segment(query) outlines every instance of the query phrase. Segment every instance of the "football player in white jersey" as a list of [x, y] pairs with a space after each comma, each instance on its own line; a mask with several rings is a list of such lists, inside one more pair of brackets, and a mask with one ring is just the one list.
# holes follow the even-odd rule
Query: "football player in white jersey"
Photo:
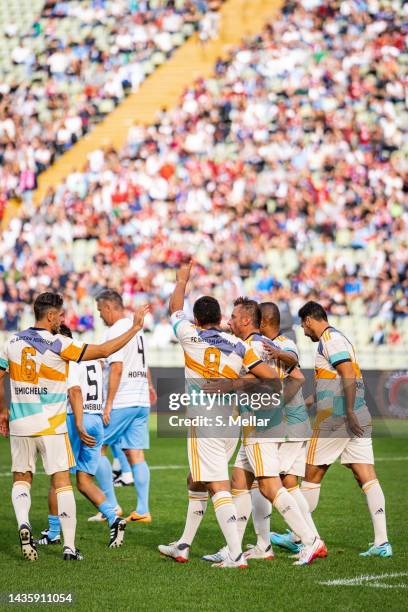
[[[149, 509], [149, 497], [150, 471], [143, 452], [149, 448], [149, 422], [150, 404], [157, 399], [147, 363], [146, 345], [142, 329], [131, 342], [122, 350], [110, 356], [108, 360], [109, 374], [106, 397], [103, 415], [104, 428], [104, 443], [96, 477], [110, 504], [118, 509], [116, 497], [113, 486], [112, 466], [106, 455], [107, 446], [120, 442], [132, 469], [137, 502], [135, 509], [127, 518], [127, 522], [151, 523], [152, 519]], [[128, 329], [132, 321], [126, 317], [122, 298], [119, 293], [111, 289], [105, 289], [96, 297], [97, 307], [104, 322], [108, 327], [107, 339], [115, 338]], [[88, 520], [95, 520], [104, 516], [99, 513], [96, 517], [92, 517]]]
[[[286, 426], [285, 439], [279, 446], [279, 454], [282, 483], [296, 500], [303, 515], [316, 536], [319, 535], [313, 520], [306, 500], [299, 486], [299, 479], [305, 477], [306, 459], [306, 445], [311, 436], [310, 421], [301, 389], [300, 388], [290, 401], [285, 402], [285, 422]], [[269, 357], [274, 360], [282, 377], [286, 378], [297, 370], [305, 381], [299, 369], [299, 359], [298, 350], [295, 343], [286, 336], [280, 333], [280, 312], [277, 304], [270, 302], [260, 303], [262, 318], [260, 327], [261, 333], [271, 341], [263, 346]], [[285, 534], [271, 533], [271, 542], [294, 553], [299, 553], [301, 546], [299, 539], [289, 529]], [[259, 520], [268, 513], [263, 498], [253, 490], [252, 494], [254, 523], [258, 520], [254, 517], [259, 514]], [[325, 546], [320, 553], [321, 558], [327, 556], [327, 550]]]
[[[178, 271], [176, 286], [170, 300], [169, 309], [175, 333], [181, 344], [185, 354], [186, 385], [189, 391], [195, 386], [200, 387], [208, 379], [213, 383], [215, 379], [224, 380], [227, 389], [239, 388], [240, 383], [238, 380], [243, 364], [255, 377], [270, 381], [272, 387], [280, 390], [280, 382], [274, 369], [265, 364], [252, 348], [233, 335], [220, 330], [221, 314], [219, 303], [213, 297], [203, 296], [196, 301], [193, 308], [194, 324], [189, 321], [183, 310], [186, 287], [192, 266], [190, 262], [182, 265]], [[185, 528], [181, 538], [169, 545], [160, 545], [159, 550], [162, 555], [170, 557], [179, 562], [188, 562], [189, 549], [206, 510], [209, 492], [212, 499], [217, 520], [228, 545], [229, 554], [216, 566], [234, 568], [247, 567], [247, 562], [242, 553], [234, 506], [231, 495], [228, 468], [228, 462], [235, 450], [239, 435], [240, 426], [230, 427], [228, 432], [231, 437], [225, 437], [226, 431], [221, 427], [217, 430], [200, 425], [190, 427], [188, 438], [188, 457], [190, 466], [189, 487], [189, 503]], [[232, 410], [227, 407], [224, 414], [232, 414]], [[216, 410], [226, 408], [217, 404]], [[197, 410], [205, 410], [201, 403]]]
[[305, 335], [318, 344], [315, 365], [315, 399], [317, 407], [317, 413], [312, 436], [308, 449], [305, 479], [302, 484], [302, 490], [309, 503], [310, 512], [314, 511], [318, 504], [321, 482], [330, 466], [339, 458], [342, 464], [350, 468], [366, 497], [374, 531], [374, 543], [368, 550], [360, 554], [366, 557], [392, 557], [392, 547], [388, 541], [384, 495], [375, 471], [371, 434], [372, 428], [371, 417], [366, 404], [363, 378], [357, 361], [354, 347], [344, 334], [329, 324], [327, 314], [321, 305], [310, 300], [298, 312]]
[[[94, 479], [99, 463], [104, 435], [102, 416], [103, 410], [102, 394], [103, 386], [101, 361], [93, 360], [78, 364], [74, 362], [69, 363], [68, 390], [69, 401], [67, 409], [67, 426], [72, 450], [76, 465], [71, 468], [71, 472], [76, 474], [77, 487], [80, 492], [95, 505], [108, 522], [110, 530], [109, 548], [117, 548], [122, 545], [126, 526], [126, 521], [117, 517], [114, 507], [110, 505], [103, 493], [95, 483]], [[42, 537], [38, 541], [39, 545], [59, 544], [60, 540], [59, 519], [55, 512], [57, 504], [55, 491], [51, 488], [49, 495], [49, 528], [42, 533]], [[72, 331], [65, 325], [61, 325], [60, 332], [64, 336], [72, 338]]]
[[[280, 478], [281, 466], [280, 447], [286, 437], [286, 422], [284, 409], [286, 402], [290, 403], [295, 398], [303, 383], [304, 377], [293, 371], [292, 378], [285, 381], [283, 402], [280, 411], [276, 411], [265, 427], [262, 419], [269, 411], [259, 408], [255, 411], [251, 407], [247, 407], [247, 413], [255, 412], [261, 425], [256, 424], [243, 428], [242, 443], [236, 459], [232, 476], [232, 486], [239, 522], [241, 542], [251, 510], [251, 497], [250, 490], [255, 477], [262, 494], [278, 511], [292, 530], [297, 534], [303, 545], [299, 559], [295, 561], [296, 565], [311, 564], [315, 558], [321, 556], [324, 544], [311, 528], [299, 507], [298, 500], [285, 489]], [[271, 344], [270, 339], [260, 334], [261, 312], [256, 301], [245, 298], [239, 298], [234, 303], [234, 307], [229, 324], [233, 332], [262, 355], [264, 342]], [[266, 504], [263, 528], [255, 522], [259, 542], [245, 554], [247, 559], [273, 559], [269, 537], [269, 523], [270, 507]], [[224, 548], [215, 555], [225, 555]], [[282, 364], [276, 361], [278, 371]], [[204, 560], [213, 560], [211, 555]], [[281, 379], [285, 378], [282, 372]]]
[[[67, 366], [70, 361], [84, 361], [105, 358], [124, 347], [142, 327], [147, 307], [136, 309], [132, 326], [119, 337], [99, 345], [90, 345], [75, 342], [59, 334], [60, 326], [64, 319], [63, 298], [58, 294], [46, 292], [39, 295], [34, 302], [35, 326], [11, 335], [0, 352], [0, 434], [11, 436], [11, 445], [13, 478], [12, 501], [18, 524], [21, 549], [25, 559], [37, 561], [38, 555], [29, 520], [29, 512], [31, 504], [31, 485], [35, 471], [37, 454], [41, 454], [45, 471], [52, 477], [52, 483], [57, 495], [58, 510], [64, 539], [63, 560], [81, 560], [82, 556], [75, 546], [76, 516], [76, 506], [69, 475], [69, 468], [75, 464], [68, 436], [66, 422], [67, 386]], [[8, 371], [10, 378], [11, 400], [8, 408], [5, 398], [5, 375]]]

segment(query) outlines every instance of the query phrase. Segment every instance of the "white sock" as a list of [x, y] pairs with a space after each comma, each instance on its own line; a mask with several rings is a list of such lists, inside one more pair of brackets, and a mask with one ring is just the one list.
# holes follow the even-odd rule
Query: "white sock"
[[304, 480], [301, 485], [300, 490], [307, 502], [309, 507], [310, 512], [313, 513], [317, 506], [319, 501], [320, 491], [320, 483], [311, 483]]
[[277, 492], [272, 504], [278, 511], [286, 522], [291, 530], [295, 533], [306, 546], [312, 545], [315, 539], [315, 535], [305, 521], [296, 501], [290, 493], [283, 487]]
[[208, 498], [208, 492], [204, 492], [188, 491], [189, 500], [184, 531], [181, 537], [179, 538], [178, 543], [184, 543], [190, 546], [202, 521], [207, 508]]
[[232, 500], [232, 494], [228, 491], [218, 491], [212, 498], [216, 517], [222, 532], [224, 536], [232, 558], [237, 559], [242, 552], [240, 541], [240, 537], [238, 532], [236, 516], [236, 510]]
[[320, 537], [316, 527], [314, 522], [307, 502], [298, 485], [296, 487], [288, 489], [289, 492], [295, 500], [306, 522], [316, 537]]
[[31, 494], [30, 492], [31, 486], [28, 482], [22, 481], [17, 481], [13, 483], [12, 492], [12, 502], [14, 509], [17, 521], [19, 527], [24, 523], [29, 524], [29, 513], [31, 505]]
[[272, 512], [272, 505], [270, 501], [262, 495], [259, 489], [258, 483], [254, 483], [251, 488], [252, 510], [253, 523], [255, 532], [257, 536], [257, 544], [262, 550], [266, 550], [270, 544], [270, 519]]
[[112, 470], [116, 472], [120, 471], [121, 468], [119, 459], [115, 457], [114, 456], [112, 463]]
[[248, 489], [232, 489], [231, 493], [232, 493], [233, 502], [236, 510], [237, 526], [238, 532], [240, 539], [241, 547], [242, 543], [248, 521], [251, 514], [251, 495]]
[[129, 484], [133, 483], [134, 482], [133, 473], [131, 472], [123, 472], [120, 474], [120, 478], [124, 483]]
[[68, 546], [71, 550], [75, 551], [75, 536], [77, 519], [76, 521], [76, 504], [72, 486], [67, 486], [56, 489], [58, 508], [58, 513], [63, 534], [64, 546]]
[[365, 483], [362, 487], [362, 489], [366, 496], [368, 507], [372, 520], [374, 531], [374, 538], [375, 536], [374, 544], [378, 546], [388, 541], [386, 521], [385, 504], [385, 498], [381, 487], [377, 479]]

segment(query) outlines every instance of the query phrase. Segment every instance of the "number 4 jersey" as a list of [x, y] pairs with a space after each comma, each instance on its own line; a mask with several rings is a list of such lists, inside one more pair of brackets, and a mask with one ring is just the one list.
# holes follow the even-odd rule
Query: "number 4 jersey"
[[58, 334], [54, 335], [46, 330], [38, 328], [29, 328], [11, 335], [0, 354], [0, 368], [9, 372], [11, 393], [10, 412], [10, 434], [16, 436], [40, 436], [60, 434], [67, 432], [66, 421], [68, 362], [81, 360], [87, 345]]
[[[83, 404], [83, 412], [90, 414], [102, 414], [103, 410], [103, 375], [101, 363], [95, 360], [79, 363], [69, 363], [68, 385], [68, 389], [79, 386], [82, 392]], [[72, 414], [72, 408], [68, 402], [67, 413]]]
[[[109, 365], [115, 362], [122, 362], [122, 374], [120, 383], [113, 402], [113, 409], [129, 407], [150, 407], [149, 388], [147, 374], [147, 362], [145, 348], [145, 341], [143, 331], [140, 331], [119, 351], [111, 355], [107, 360]], [[128, 318], [122, 318], [112, 325], [108, 330], [106, 336], [106, 341], [115, 338], [129, 330], [132, 325], [132, 320]]]

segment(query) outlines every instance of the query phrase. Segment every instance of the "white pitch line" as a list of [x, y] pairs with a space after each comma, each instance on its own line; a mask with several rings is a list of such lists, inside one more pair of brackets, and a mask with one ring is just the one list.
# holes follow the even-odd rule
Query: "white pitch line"
[[388, 573], [373, 575], [361, 575], [353, 578], [345, 579], [338, 579], [318, 582], [318, 584], [326, 586], [362, 586], [376, 588], [407, 588], [408, 585], [403, 583], [395, 584], [390, 584], [382, 582], [385, 579], [408, 576], [408, 572], [398, 572], [396, 573]]
[[[152, 465], [154, 466], [149, 465], [151, 471], [168, 470], [189, 469], [189, 466], [185, 464], [186, 465]], [[394, 461], [408, 461], [408, 456], [402, 456], [400, 457], [379, 457], [375, 458], [375, 462]], [[0, 477], [11, 477], [11, 472], [0, 472]], [[41, 471], [37, 471], [35, 475], [43, 475], [46, 473]]]

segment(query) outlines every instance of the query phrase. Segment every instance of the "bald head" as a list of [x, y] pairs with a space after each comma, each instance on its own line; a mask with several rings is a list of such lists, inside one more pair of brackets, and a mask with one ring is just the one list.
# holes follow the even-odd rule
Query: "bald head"
[[280, 312], [278, 307], [275, 303], [271, 302], [265, 302], [260, 304], [260, 306], [262, 317], [262, 324], [267, 326], [280, 327]]

